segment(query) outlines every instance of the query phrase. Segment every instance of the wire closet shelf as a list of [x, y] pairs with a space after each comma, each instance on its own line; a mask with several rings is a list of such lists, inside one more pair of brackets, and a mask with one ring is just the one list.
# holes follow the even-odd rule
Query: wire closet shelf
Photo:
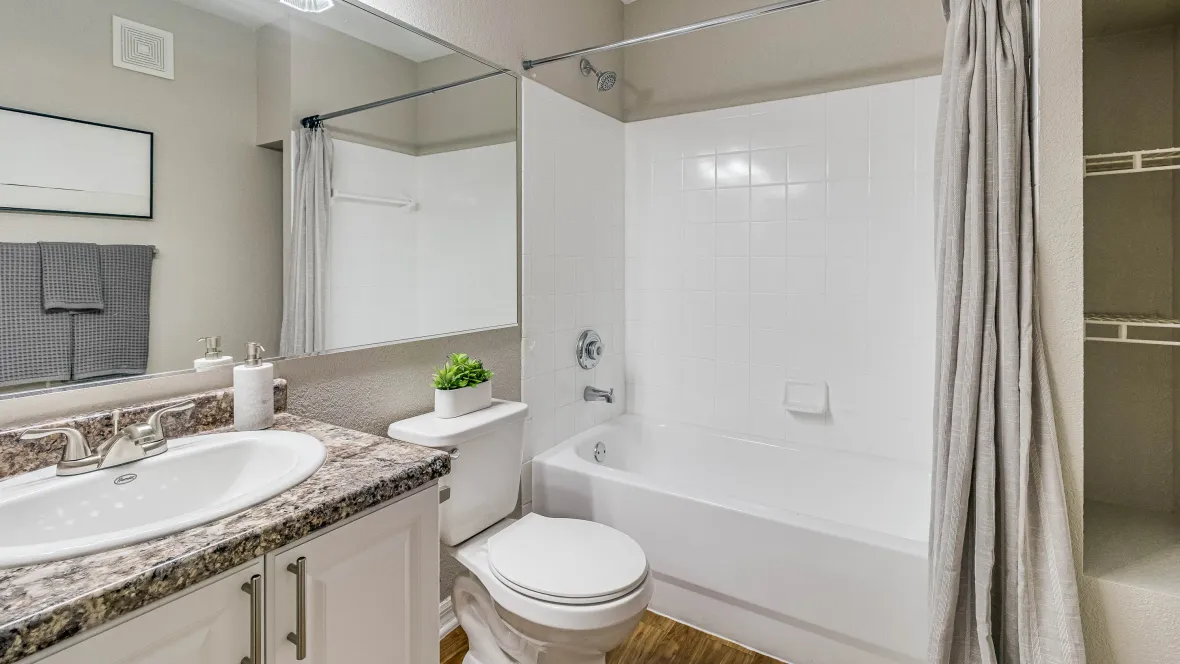
[[[1137, 344], [1146, 345], [1180, 346], [1180, 338], [1173, 340], [1158, 338], [1145, 338], [1132, 336], [1133, 331], [1145, 332], [1167, 329], [1180, 330], [1180, 319], [1158, 316], [1099, 313], [1087, 313], [1085, 317], [1086, 331], [1085, 340], [1090, 341]], [[1091, 325], [1114, 329], [1114, 336], [1095, 336], [1090, 333]]]
[[1084, 156], [1086, 177], [1156, 171], [1175, 170], [1180, 169], [1180, 147], [1093, 155]]

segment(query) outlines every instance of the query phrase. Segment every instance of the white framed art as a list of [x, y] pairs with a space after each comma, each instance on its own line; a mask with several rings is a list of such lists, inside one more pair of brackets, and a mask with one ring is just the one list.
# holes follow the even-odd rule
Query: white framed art
[[154, 133], [5, 107], [0, 107], [0, 211], [33, 212], [151, 219], [154, 207]]

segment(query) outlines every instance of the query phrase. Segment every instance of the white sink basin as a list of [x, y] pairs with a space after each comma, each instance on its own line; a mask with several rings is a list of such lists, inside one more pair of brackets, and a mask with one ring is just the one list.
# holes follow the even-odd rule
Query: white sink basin
[[0, 569], [66, 559], [153, 539], [217, 520], [260, 503], [304, 481], [322, 465], [326, 451], [318, 439], [305, 434], [281, 431], [202, 435], [171, 440], [167, 453], [125, 465], [70, 477], [57, 477], [54, 466], [0, 481]]

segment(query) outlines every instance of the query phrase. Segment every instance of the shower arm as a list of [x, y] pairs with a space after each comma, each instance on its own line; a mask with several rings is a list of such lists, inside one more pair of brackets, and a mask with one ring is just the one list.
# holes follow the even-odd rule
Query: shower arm
[[823, 0], [784, 0], [773, 4], [654, 33], [603, 45], [595, 46], [537, 59], [523, 60], [523, 69], [527, 71], [539, 66], [571, 58], [618, 49], [686, 34], [697, 31], [745, 20], [821, 2]]

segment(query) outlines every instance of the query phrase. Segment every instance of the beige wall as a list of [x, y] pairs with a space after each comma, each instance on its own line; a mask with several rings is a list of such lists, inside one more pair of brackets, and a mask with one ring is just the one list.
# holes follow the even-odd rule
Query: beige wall
[[[459, 53], [416, 62], [312, 22], [286, 20], [258, 29], [259, 92], [259, 143], [277, 147], [303, 117], [335, 111], [490, 72], [489, 66]], [[517, 87], [514, 79], [504, 76], [330, 120], [326, 123], [336, 138], [413, 155], [422, 155], [514, 141], [517, 136]]]
[[[521, 61], [526, 58], [536, 58], [621, 39], [623, 31], [623, 4], [617, 0], [502, 0], [495, 2], [473, 2], [469, 0], [365, 0], [375, 8], [505, 68], [521, 71]], [[529, 76], [567, 96], [616, 118], [622, 118], [621, 85], [606, 93], [597, 92], [592, 82], [580, 75], [576, 60], [552, 64], [530, 71]], [[620, 51], [594, 58], [600, 68], [614, 70], [623, 75], [623, 56]]]
[[[279, 154], [255, 146], [255, 103], [254, 34], [245, 27], [173, 2], [146, 0], [105, 0], [99, 3], [70, 0], [11, 0], [4, 3], [0, 31], [0, 103], [8, 106], [155, 132], [155, 219], [130, 220], [75, 216], [0, 214], [0, 241], [19, 242], [50, 240], [157, 245], [160, 252], [153, 269], [149, 373], [189, 367], [201, 351], [195, 339], [210, 334], [222, 335], [227, 351], [239, 356], [247, 340], [277, 345], [281, 313], [281, 164]], [[172, 81], [111, 66], [111, 13], [175, 33], [176, 79]]]
[[[829, 0], [818, 4], [627, 49], [625, 55], [626, 75], [618, 85], [623, 89], [624, 120], [630, 121], [785, 98], [936, 74], [940, 71], [945, 24], [938, 0], [893, 0], [889, 1]], [[764, 5], [767, 0], [638, 0], [625, 8], [624, 33], [630, 38]]]
[[[417, 132], [418, 154], [429, 154], [510, 142], [517, 140], [518, 98], [516, 81], [508, 76], [498, 76], [417, 99]], [[417, 88], [422, 89], [479, 75], [489, 71], [486, 66], [461, 54], [454, 54], [419, 63], [417, 70]]]
[[[417, 89], [417, 63], [396, 54], [332, 29], [307, 21], [293, 21], [291, 45], [291, 94], [292, 128], [298, 127], [299, 120], [307, 116], [335, 111], [411, 92]], [[415, 99], [329, 120], [327, 124], [336, 137], [344, 140], [393, 149], [413, 154], [417, 144], [417, 116]]]
[[[258, 29], [257, 55], [259, 66], [259, 143], [273, 145], [285, 140], [303, 117], [336, 111], [411, 92], [417, 89], [418, 63], [330, 28], [309, 21], [286, 18]], [[331, 120], [327, 124], [339, 139], [413, 154], [417, 153], [417, 100], [410, 100]]]

